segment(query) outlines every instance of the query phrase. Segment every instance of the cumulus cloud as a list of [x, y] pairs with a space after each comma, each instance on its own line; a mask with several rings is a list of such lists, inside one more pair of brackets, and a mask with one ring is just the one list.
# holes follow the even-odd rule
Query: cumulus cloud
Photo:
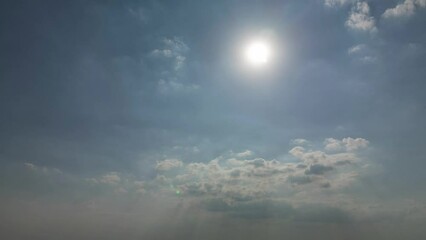
[[236, 154], [236, 157], [243, 158], [249, 157], [253, 155], [253, 152], [249, 150], [247, 150]]
[[169, 171], [173, 169], [179, 168], [183, 166], [183, 164], [180, 160], [176, 159], [168, 159], [161, 161], [157, 162], [156, 169], [158, 171]]
[[416, 9], [426, 7], [426, 0], [405, 0], [404, 2], [397, 4], [394, 8], [390, 8], [385, 11], [382, 15], [382, 17], [386, 19], [393, 18], [409, 17], [413, 15], [414, 15]]
[[[321, 147], [311, 141], [309, 145], [299, 146], [294, 146], [290, 151], [285, 161], [257, 157], [253, 151], [247, 150], [240, 152], [231, 151], [208, 162], [193, 162], [185, 163], [178, 159], [165, 159], [157, 162], [154, 168], [156, 176], [151, 179], [141, 180], [131, 175], [127, 175], [119, 172], [108, 172], [99, 176], [85, 179], [72, 176], [65, 181], [73, 183], [74, 189], [84, 189], [89, 192], [117, 197], [138, 196], [164, 197], [170, 199], [177, 197], [191, 201], [196, 201], [208, 211], [216, 211], [228, 214], [235, 217], [252, 218], [289, 218], [294, 220], [298, 218], [308, 221], [313, 221], [314, 216], [305, 212], [306, 207], [319, 203], [317, 197], [325, 191], [338, 191], [351, 185], [359, 179], [358, 169], [354, 163], [360, 163], [364, 161], [356, 152], [367, 146], [368, 141], [361, 138], [345, 138], [338, 140], [329, 138], [324, 141], [325, 145]], [[28, 163], [24, 166], [30, 171], [43, 171], [41, 167]], [[327, 153], [327, 144], [335, 143], [337, 152]], [[265, 203], [272, 204], [271, 211], [265, 209]], [[326, 207], [335, 208], [334, 204], [331, 200]], [[302, 144], [308, 141], [297, 141]], [[251, 212], [249, 206], [253, 208]]]
[[370, 16], [370, 8], [367, 2], [356, 2], [352, 8], [349, 16], [345, 24], [348, 28], [359, 31], [370, 32], [376, 32], [377, 30], [376, 26], [375, 25], [376, 23], [374, 17]]
[[[240, 153], [233, 153], [219, 157], [208, 162], [194, 162], [185, 164], [178, 160], [167, 160], [156, 163], [157, 177], [150, 184], [165, 193], [169, 192], [174, 194], [178, 191], [181, 196], [195, 197], [220, 198], [230, 202], [250, 201], [281, 196], [290, 196], [299, 191], [305, 191], [312, 187], [318, 189], [335, 188], [340, 185], [333, 182], [340, 179], [340, 176], [347, 172], [342, 168], [363, 160], [355, 152], [367, 146], [368, 141], [361, 138], [345, 138], [341, 140], [332, 140], [336, 142], [336, 153], [328, 153], [321, 149], [307, 149], [301, 146], [295, 146], [288, 153], [298, 161], [281, 161], [256, 157], [250, 149]], [[326, 139], [327, 144], [333, 139]]]
[[341, 140], [330, 138], [325, 139], [324, 143], [325, 147], [325, 150], [330, 151], [341, 151], [343, 148], [347, 151], [354, 151], [362, 148], [366, 148], [368, 146], [369, 142], [368, 140], [361, 138], [355, 138], [347, 137], [349, 138], [344, 138]]

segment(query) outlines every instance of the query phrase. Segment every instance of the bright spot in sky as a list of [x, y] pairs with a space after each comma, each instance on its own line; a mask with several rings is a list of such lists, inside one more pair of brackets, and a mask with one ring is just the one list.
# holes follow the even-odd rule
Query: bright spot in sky
[[267, 63], [269, 59], [270, 55], [270, 48], [268, 44], [264, 42], [259, 41], [248, 44], [245, 51], [245, 56], [248, 62], [254, 65], [263, 65]]

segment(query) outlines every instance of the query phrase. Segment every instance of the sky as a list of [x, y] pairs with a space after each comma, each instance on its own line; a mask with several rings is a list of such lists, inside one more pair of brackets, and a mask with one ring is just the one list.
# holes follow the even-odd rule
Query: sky
[[[0, 2], [0, 238], [5, 239], [248, 239], [360, 239], [389, 240], [426, 238], [426, 156], [425, 151], [426, 123], [426, 0], [366, 0], [256, 1], [252, 0], [112, 1], [17, 1]], [[254, 41], [260, 41], [270, 50], [266, 63], [254, 64], [245, 57], [247, 46]]]

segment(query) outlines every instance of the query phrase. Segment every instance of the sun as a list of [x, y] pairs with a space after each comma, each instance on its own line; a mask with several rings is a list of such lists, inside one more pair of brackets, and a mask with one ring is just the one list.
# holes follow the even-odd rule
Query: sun
[[255, 41], [250, 43], [246, 46], [245, 53], [245, 54], [246, 61], [255, 66], [259, 66], [264, 65], [268, 62], [270, 58], [271, 52], [270, 46], [265, 42], [261, 41]]

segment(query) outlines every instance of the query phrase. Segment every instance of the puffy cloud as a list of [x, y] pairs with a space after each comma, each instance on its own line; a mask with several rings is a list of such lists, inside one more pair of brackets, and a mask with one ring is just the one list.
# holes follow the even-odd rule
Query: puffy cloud
[[332, 151], [338, 151], [342, 149], [342, 142], [339, 140], [332, 138], [328, 138], [324, 140], [325, 150]]
[[339, 151], [343, 149], [347, 151], [355, 151], [359, 149], [365, 148], [368, 146], [369, 142], [368, 140], [361, 138], [355, 138], [347, 137], [349, 138], [344, 138], [341, 140], [330, 138], [325, 139], [324, 143], [325, 147], [325, 150], [330, 151]]
[[168, 171], [174, 169], [179, 168], [183, 166], [183, 164], [180, 160], [176, 159], [168, 159], [161, 161], [157, 162], [156, 169], [158, 171]]
[[354, 151], [363, 148], [367, 147], [369, 143], [369, 141], [365, 139], [361, 138], [356, 138], [356, 139], [348, 137], [343, 139], [342, 142], [345, 146], [348, 151]]
[[370, 8], [367, 2], [357, 2], [352, 8], [349, 16], [345, 24], [348, 28], [353, 29], [358, 31], [373, 32], [377, 31], [377, 29], [375, 25], [375, 21], [374, 17], [370, 16]]
[[355, 151], [367, 146], [368, 141], [361, 138], [345, 138], [341, 140], [327, 139], [327, 142], [334, 141], [340, 152], [329, 154], [322, 150], [308, 149], [301, 146], [295, 146], [288, 153], [300, 162], [271, 160], [260, 158], [249, 158], [255, 154], [250, 149], [243, 152], [226, 154], [208, 162], [194, 162], [186, 164], [176, 159], [165, 160], [157, 163], [156, 169], [158, 173], [157, 178], [149, 184], [165, 193], [169, 192], [173, 194], [178, 190], [180, 195], [185, 196], [212, 198], [210, 197], [222, 198], [227, 201], [249, 201], [284, 195], [289, 196], [299, 191], [306, 191], [310, 188], [323, 189], [331, 188], [336, 189], [339, 185], [334, 183], [339, 176], [345, 173], [351, 164], [361, 160]]
[[392, 18], [410, 17], [410, 16], [414, 15], [416, 8], [421, 7], [426, 7], [426, 0], [405, 0], [405, 1], [399, 4], [398, 4], [393, 8], [388, 9], [383, 13], [382, 17], [387, 19]]
[[253, 155], [253, 152], [249, 150], [247, 150], [236, 154], [236, 157], [243, 158], [249, 157]]

